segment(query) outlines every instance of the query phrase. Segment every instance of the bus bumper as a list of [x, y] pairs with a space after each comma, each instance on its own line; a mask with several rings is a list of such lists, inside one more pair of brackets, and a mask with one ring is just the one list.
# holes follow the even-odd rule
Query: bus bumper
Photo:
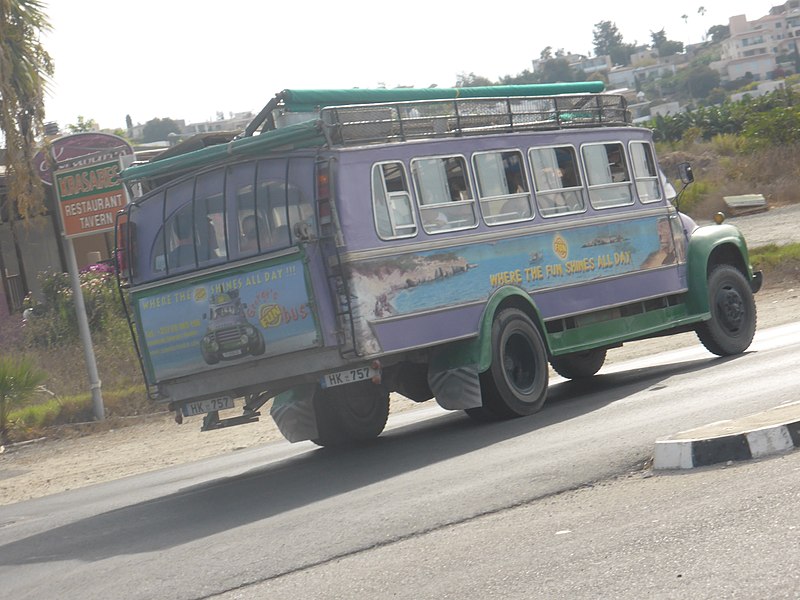
[[750, 286], [753, 293], [757, 293], [761, 289], [763, 281], [763, 274], [761, 270], [754, 272], [750, 281]]

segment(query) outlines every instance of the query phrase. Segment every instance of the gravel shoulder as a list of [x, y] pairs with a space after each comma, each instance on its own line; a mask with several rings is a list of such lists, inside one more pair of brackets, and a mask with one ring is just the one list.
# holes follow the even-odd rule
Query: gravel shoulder
[[[130, 420], [120, 419], [78, 427], [64, 428], [49, 438], [7, 448], [0, 456], [0, 506], [98, 483], [265, 444], [283, 438], [268, 415], [258, 423], [239, 426], [212, 432], [200, 433], [200, 417], [189, 419], [177, 426], [171, 414], [158, 414]], [[728, 220], [742, 229], [751, 247], [800, 239], [796, 224], [800, 211], [799, 205], [750, 216]], [[760, 329], [800, 320], [800, 281], [793, 277], [785, 282], [769, 282], [756, 297]], [[607, 363], [618, 362], [654, 353], [699, 343], [693, 332], [680, 335], [632, 343], [609, 352]], [[392, 413], [413, 409], [419, 406], [397, 395], [392, 395]]]

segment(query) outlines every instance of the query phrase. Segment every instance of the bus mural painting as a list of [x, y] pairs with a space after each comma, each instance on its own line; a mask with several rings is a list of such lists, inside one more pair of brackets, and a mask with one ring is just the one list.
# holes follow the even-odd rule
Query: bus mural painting
[[[260, 331], [247, 320], [244, 313], [244, 306], [240, 300], [238, 289], [227, 292], [213, 293], [209, 302], [208, 321], [206, 332], [201, 341], [201, 351], [203, 358], [207, 364], [212, 365], [224, 360], [229, 360], [247, 355], [258, 356], [264, 353], [266, 347], [264, 337]], [[206, 319], [206, 312], [202, 317]]]
[[[168, 158], [124, 169], [120, 177], [138, 196], [123, 210], [116, 238], [120, 282], [151, 397], [180, 415], [203, 415], [203, 431], [255, 421], [271, 398], [270, 414], [288, 441], [311, 440], [321, 445], [353, 444], [378, 437], [387, 422], [390, 391], [419, 402], [434, 398], [445, 409], [462, 410], [480, 422], [533, 415], [546, 401], [549, 365], [566, 378], [591, 377], [601, 369], [608, 349], [631, 341], [694, 330], [705, 348], [721, 356], [741, 354], [755, 333], [755, 294], [761, 286], [761, 274], [753, 271], [743, 235], [728, 223], [699, 227], [676, 209], [676, 195], [658, 166], [650, 131], [633, 125], [623, 96], [602, 93], [602, 83], [587, 83], [452, 89], [342, 90], [285, 90], [272, 98], [240, 138]], [[181, 260], [168, 259], [180, 240], [187, 247]], [[243, 406], [240, 415], [221, 416], [236, 400]], [[686, 186], [693, 180], [689, 167], [680, 168]]]

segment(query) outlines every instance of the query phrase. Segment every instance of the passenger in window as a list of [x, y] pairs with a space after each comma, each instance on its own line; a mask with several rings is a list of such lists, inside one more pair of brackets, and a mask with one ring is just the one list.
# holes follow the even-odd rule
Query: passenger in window
[[182, 267], [195, 264], [195, 250], [193, 238], [193, 231], [191, 219], [186, 215], [178, 215], [174, 221], [174, 231], [175, 243], [168, 256], [168, 263], [170, 268]]
[[622, 157], [622, 153], [620, 147], [615, 149], [609, 150], [608, 154], [610, 174], [612, 182], [622, 182], [629, 181], [624, 162]]
[[[258, 251], [258, 235], [260, 229], [262, 238], [267, 234], [266, 227], [261, 219], [257, 220], [256, 216], [251, 214], [244, 217], [241, 224], [242, 237], [240, 241], [240, 250], [243, 254]], [[267, 246], [264, 243], [262, 247]]]

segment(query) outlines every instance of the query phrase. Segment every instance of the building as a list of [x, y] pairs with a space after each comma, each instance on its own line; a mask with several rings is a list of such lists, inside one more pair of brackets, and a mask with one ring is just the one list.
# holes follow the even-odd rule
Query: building
[[738, 79], [751, 78], [757, 82], [772, 79], [777, 71], [794, 72], [794, 58], [800, 49], [798, 45], [800, 34], [800, 0], [789, 0], [783, 4], [772, 8], [769, 14], [749, 22], [744, 14], [733, 16], [729, 18], [730, 37], [721, 43], [721, 59], [710, 65], [720, 73], [723, 80], [734, 81]]

